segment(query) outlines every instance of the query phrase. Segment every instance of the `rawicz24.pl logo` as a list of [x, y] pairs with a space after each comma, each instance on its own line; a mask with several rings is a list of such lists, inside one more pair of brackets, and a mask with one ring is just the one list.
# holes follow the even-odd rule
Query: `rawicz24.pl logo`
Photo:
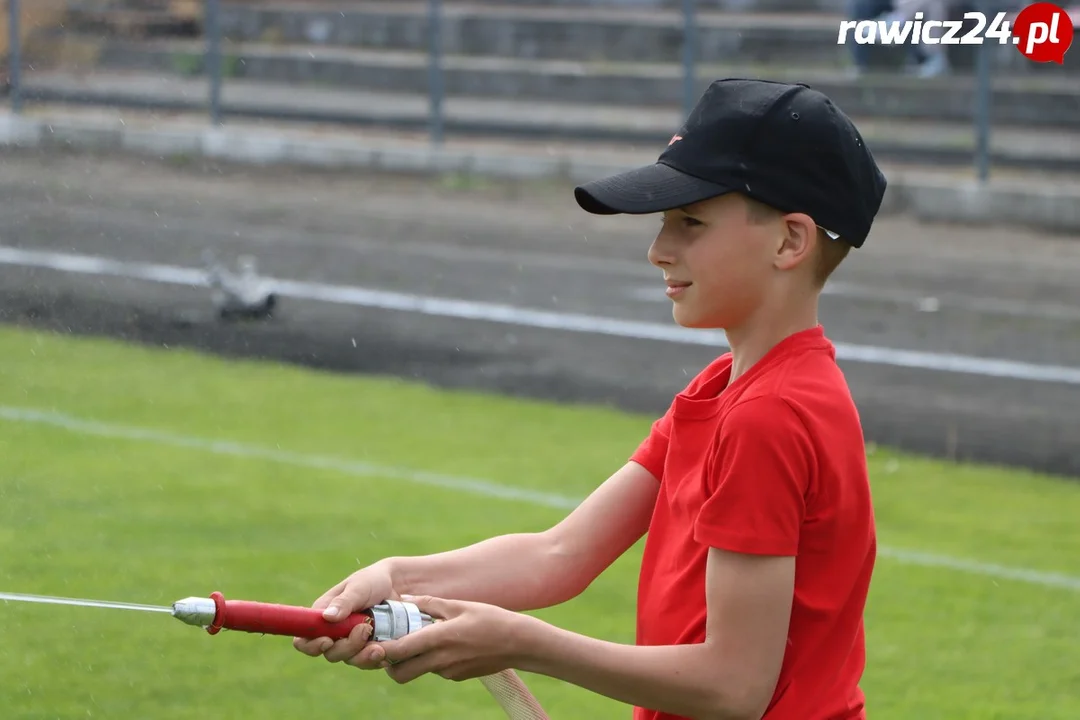
[[[1008, 12], [998, 12], [990, 22], [984, 13], [976, 11], [964, 13], [963, 20], [924, 20], [922, 11], [917, 12], [911, 20], [877, 20], [841, 21], [837, 44], [849, 43], [893, 45], [912, 44], [977, 45], [996, 40], [1000, 44], [1012, 44], [1027, 58], [1035, 62], [1055, 62], [1062, 65], [1064, 56], [1072, 44], [1074, 32], [1073, 20], [1065, 10], [1053, 3], [1039, 2], [1024, 7], [1010, 23]], [[965, 31], [964, 25], [969, 21], [975, 23]]]

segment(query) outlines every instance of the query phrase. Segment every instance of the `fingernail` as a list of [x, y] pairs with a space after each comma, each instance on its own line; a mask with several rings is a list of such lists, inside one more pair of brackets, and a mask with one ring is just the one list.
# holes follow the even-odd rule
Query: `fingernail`
[[336, 617], [339, 613], [338, 607], [334, 606], [330, 606], [325, 611], [323, 615], [331, 617]]
[[324, 653], [330, 650], [333, 646], [333, 641], [327, 640], [322, 643], [320, 647], [320, 651]]
[[403, 601], [412, 602], [416, 600], [415, 596], [409, 595], [402, 595], [400, 596]]

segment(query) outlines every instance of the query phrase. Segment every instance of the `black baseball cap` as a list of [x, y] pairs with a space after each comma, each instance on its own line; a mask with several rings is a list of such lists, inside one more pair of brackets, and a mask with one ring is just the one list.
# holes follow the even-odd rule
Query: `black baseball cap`
[[854, 124], [826, 95], [806, 85], [754, 79], [724, 79], [713, 82], [655, 163], [575, 187], [575, 199], [585, 211], [596, 214], [648, 214], [674, 209], [735, 191], [786, 212], [805, 212], [821, 227], [856, 248], [863, 245], [884, 197], [886, 180]]

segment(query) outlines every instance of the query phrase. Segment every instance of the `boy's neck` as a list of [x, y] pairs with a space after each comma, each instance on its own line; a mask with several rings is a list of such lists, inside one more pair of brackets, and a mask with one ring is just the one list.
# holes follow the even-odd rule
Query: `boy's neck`
[[801, 303], [792, 308], [786, 308], [782, 311], [770, 312], [765, 308], [756, 316], [739, 328], [725, 329], [733, 360], [729, 384], [748, 371], [768, 353], [775, 346], [791, 335], [819, 326], [816, 294], [810, 301]]

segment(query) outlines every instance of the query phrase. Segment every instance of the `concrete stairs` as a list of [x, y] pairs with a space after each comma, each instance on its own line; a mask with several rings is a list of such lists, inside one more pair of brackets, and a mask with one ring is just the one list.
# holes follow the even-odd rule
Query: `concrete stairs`
[[195, 37], [201, 33], [203, 0], [69, 0], [64, 25], [65, 32], [76, 34], [96, 34], [109, 37], [136, 38], [148, 38], [178, 36]]
[[[512, 0], [444, 0], [442, 38], [448, 133], [660, 144], [679, 123], [682, 97], [682, 18], [677, 0], [549, 0], [543, 3]], [[422, 128], [427, 121], [426, 100], [429, 88], [427, 4], [421, 0], [222, 0], [226, 109], [245, 114], [262, 112], [284, 119]], [[869, 146], [888, 160], [970, 165], [973, 151], [973, 111], [976, 101], [969, 46], [956, 48], [952, 75], [924, 80], [906, 75], [896, 67], [903, 54], [898, 48], [879, 48], [880, 72], [856, 78], [849, 73], [847, 49], [835, 41], [842, 16], [827, 1], [796, 3], [802, 11], [792, 13], [784, 0], [702, 0], [698, 20], [698, 90], [718, 76], [749, 76], [805, 82], [824, 90], [865, 127]], [[90, 43], [93, 49], [77, 61], [43, 63], [26, 76], [30, 95], [52, 100], [140, 104], [128, 88], [205, 87], [204, 40], [105, 32], [77, 23], [65, 25], [63, 43]], [[994, 48], [993, 125], [1010, 139], [1011, 147], [995, 146], [996, 161], [1013, 166], [1080, 173], [1080, 51], [1066, 56], [1065, 67], [1033, 64], [1008, 45]], [[109, 12], [168, 13], [168, 0], [95, 0]], [[177, 107], [205, 101], [205, 93], [173, 97]], [[71, 85], [71, 71], [98, 79]]]

